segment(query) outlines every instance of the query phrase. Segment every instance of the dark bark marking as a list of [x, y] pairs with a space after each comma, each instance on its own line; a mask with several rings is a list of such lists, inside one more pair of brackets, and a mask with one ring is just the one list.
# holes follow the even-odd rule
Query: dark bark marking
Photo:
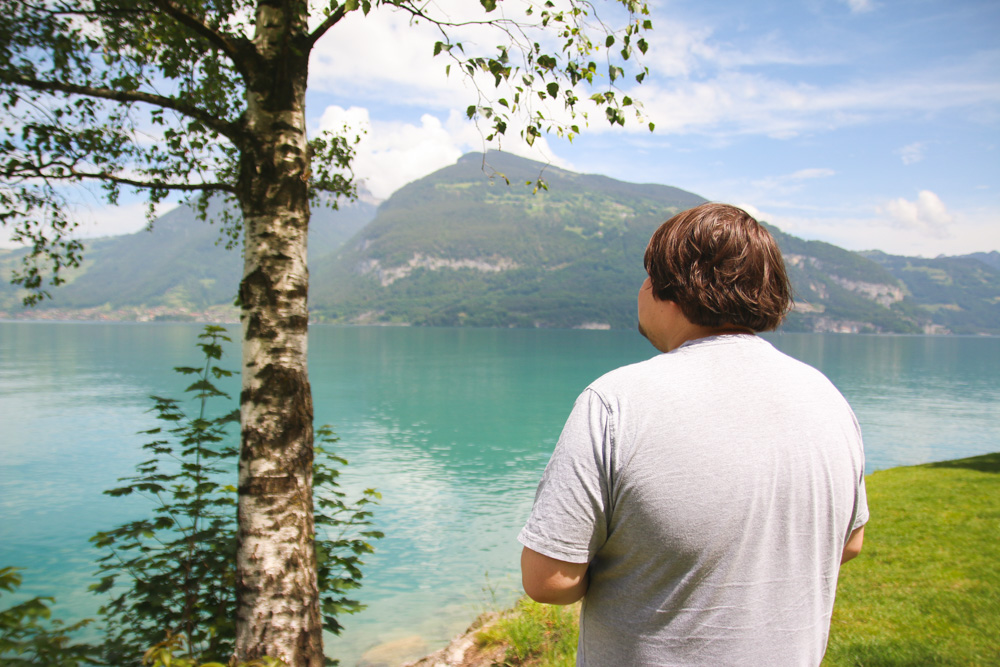
[[239, 485], [239, 493], [257, 498], [267, 496], [286, 495], [298, 488], [298, 479], [293, 476], [286, 476], [272, 477], [251, 477], [244, 483]]
[[298, 333], [305, 333], [308, 329], [308, 317], [304, 316], [292, 316], [288, 318], [287, 323], [286, 330]]
[[[257, 389], [244, 389], [241, 393], [241, 404], [249, 403], [266, 406], [280, 406], [284, 415], [279, 426], [280, 434], [269, 434], [267, 441], [280, 443], [283, 448], [295, 443], [302, 443], [294, 452], [287, 451], [293, 470], [309, 470], [312, 463], [312, 444], [311, 439], [313, 415], [310, 386], [305, 371], [266, 364], [255, 376], [260, 384]], [[241, 450], [241, 459], [250, 460], [263, 456], [265, 436], [256, 428], [244, 427], [242, 434], [244, 446]]]

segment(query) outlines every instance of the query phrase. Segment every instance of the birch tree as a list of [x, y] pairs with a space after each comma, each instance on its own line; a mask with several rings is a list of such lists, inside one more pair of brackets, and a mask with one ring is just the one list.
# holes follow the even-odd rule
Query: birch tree
[[[320, 39], [332, 39], [345, 16], [358, 11], [373, 22], [386, 12], [404, 12], [413, 21], [436, 27], [440, 37], [428, 46], [453, 76], [472, 83], [468, 117], [479, 123], [486, 141], [495, 141], [514, 126], [528, 143], [546, 131], [571, 136], [581, 130], [580, 114], [596, 110], [602, 121], [620, 125], [638, 106], [616, 86], [647, 75], [633, 56], [645, 53], [649, 11], [641, 0], [607, 0], [602, 6], [615, 20], [601, 20], [596, 5], [584, 0], [482, 0], [454, 5], [464, 12], [475, 6], [477, 17], [460, 19], [437, 3], [413, 0], [0, 0], [0, 221], [31, 250], [13, 280], [28, 290], [27, 302], [43, 299], [84, 256], [68, 201], [75, 188], [90, 187], [115, 204], [123, 193], [142, 193], [152, 213], [156, 204], [181, 192], [190, 196], [204, 216], [210, 196], [222, 196], [239, 212], [220, 222], [224, 233], [243, 245], [244, 269], [238, 291], [242, 337], [241, 446], [238, 489], [237, 659], [276, 656], [291, 665], [323, 665], [312, 504], [313, 408], [306, 366], [308, 277], [306, 247], [311, 202], [322, 191], [337, 197], [353, 197], [352, 138], [342, 135], [307, 136], [305, 104], [310, 53]], [[474, 28], [481, 32], [489, 50], [456, 38]]]

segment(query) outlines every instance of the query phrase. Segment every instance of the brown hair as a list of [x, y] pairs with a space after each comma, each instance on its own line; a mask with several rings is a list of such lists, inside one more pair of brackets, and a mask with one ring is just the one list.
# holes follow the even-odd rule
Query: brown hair
[[756, 332], [772, 330], [779, 326], [791, 306], [791, 288], [780, 251], [772, 235], [751, 216], [741, 209], [724, 204], [708, 203], [677, 214], [658, 228], [650, 240], [643, 260], [656, 298], [676, 302], [686, 318], [696, 325], [712, 327], [729, 325], [751, 329]]

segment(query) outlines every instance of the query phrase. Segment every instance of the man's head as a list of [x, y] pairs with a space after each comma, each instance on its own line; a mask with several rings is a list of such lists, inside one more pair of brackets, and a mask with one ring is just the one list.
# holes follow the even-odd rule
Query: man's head
[[653, 295], [659, 300], [675, 302], [689, 322], [704, 327], [732, 326], [757, 332], [775, 329], [781, 322], [791, 306], [791, 289], [779, 248], [770, 233], [745, 211], [729, 205], [709, 203], [682, 212], [661, 225], [653, 235], [645, 252], [644, 265], [651, 282]]

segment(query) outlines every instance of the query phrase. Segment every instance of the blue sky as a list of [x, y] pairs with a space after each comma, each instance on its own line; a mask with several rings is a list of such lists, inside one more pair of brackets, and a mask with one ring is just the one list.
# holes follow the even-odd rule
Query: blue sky
[[[573, 143], [551, 136], [529, 148], [512, 135], [503, 140], [502, 149], [574, 170], [630, 181], [669, 184], [714, 200], [735, 203], [795, 236], [829, 241], [850, 249], [878, 249], [895, 254], [934, 256], [1000, 249], [1000, 4], [994, 0], [762, 0], [750, 1], [659, 0], [651, 4], [654, 27], [644, 62], [653, 74], [643, 85], [628, 90], [658, 127], [653, 134], [639, 124], [612, 129], [599, 117]], [[461, 77], [444, 75], [445, 60], [430, 55], [437, 36], [429, 24], [410, 25], [403, 16], [379, 9], [364, 19], [358, 11], [336, 26], [318, 46], [310, 66], [309, 121], [313, 129], [340, 127], [346, 121], [367, 131], [358, 149], [356, 172], [381, 199], [402, 185], [449, 164], [466, 152], [493, 148], [463, 113], [474, 97]], [[131, 231], [143, 225], [137, 206], [125, 205], [112, 214], [98, 207], [83, 215], [105, 220], [85, 227], [89, 234]], [[470, 33], [461, 37], [469, 44], [495, 45], [497, 36]], [[468, 0], [440, 0], [432, 5], [446, 11], [469, 5]], [[502, 0], [501, 11], [515, 12], [518, 0]]]
[[[930, 256], [1000, 249], [1000, 2], [954, 0], [818, 0], [753, 2], [675, 0], [652, 3], [654, 28], [645, 62], [654, 76], [633, 90], [658, 128], [652, 134], [638, 125], [615, 131], [598, 119], [572, 143], [552, 137], [531, 150], [508, 137], [502, 148], [574, 170], [636, 182], [653, 182], [676, 186], [715, 200], [739, 204], [798, 237], [826, 240], [851, 249], [880, 249], [891, 253]], [[358, 171], [378, 197], [449, 163], [464, 152], [483, 149], [482, 138], [461, 115], [471, 96], [456, 79], [442, 77], [443, 62], [426, 53], [434, 38], [430, 29], [368, 18], [354, 23], [346, 41], [333, 32], [312, 61], [309, 115], [328, 128], [349, 117], [366, 125], [368, 134], [359, 148]]]

